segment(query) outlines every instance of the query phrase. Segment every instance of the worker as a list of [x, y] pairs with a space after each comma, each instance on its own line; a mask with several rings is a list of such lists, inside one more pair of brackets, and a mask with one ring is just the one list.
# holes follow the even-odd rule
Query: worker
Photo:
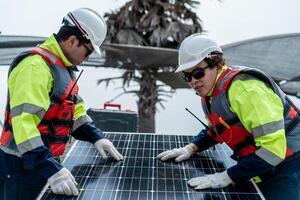
[[271, 77], [258, 69], [238, 66], [227, 66], [225, 60], [222, 49], [214, 40], [207, 36], [199, 34], [194, 34], [184, 39], [180, 46], [178, 59], [179, 63], [176, 73], [181, 73], [183, 78], [201, 99], [201, 103], [208, 122], [209, 126], [203, 130], [186, 146], [160, 153], [157, 157], [163, 161], [173, 158], [178, 162], [189, 159], [193, 153], [203, 151], [219, 143], [226, 143], [233, 151], [232, 157], [238, 163], [224, 171], [193, 178], [188, 181], [188, 185], [198, 190], [209, 188], [222, 188], [232, 184], [239, 184], [251, 178], [255, 180], [266, 199], [300, 199], [300, 162], [299, 158], [300, 142], [299, 111], [289, 98], [285, 95]]
[[62, 25], [58, 33], [51, 36], [44, 42], [31, 50], [21, 53], [11, 64], [8, 77], [8, 92], [4, 126], [0, 142], [0, 200], [17, 199], [35, 199], [47, 182], [48, 182], [53, 193], [64, 195], [78, 195], [77, 183], [71, 172], [60, 164], [58, 157], [63, 154], [70, 135], [79, 140], [87, 141], [93, 144], [103, 158], [107, 158], [107, 152], [116, 160], [123, 160], [122, 156], [113, 145], [94, 124], [90, 117], [86, 113], [84, 102], [77, 92], [79, 91], [75, 75], [77, 65], [88, 59], [89, 55], [94, 52], [100, 54], [100, 46], [106, 37], [107, 29], [106, 23], [100, 15], [91, 9], [80, 8], [68, 13], [64, 18]]

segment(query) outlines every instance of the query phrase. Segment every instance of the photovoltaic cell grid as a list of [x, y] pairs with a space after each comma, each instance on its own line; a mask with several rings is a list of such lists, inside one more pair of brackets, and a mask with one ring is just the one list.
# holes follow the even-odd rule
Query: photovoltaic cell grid
[[89, 200], [94, 199], [112, 200], [127, 199], [160, 200], [172, 199], [177, 200], [222, 199], [235, 199], [248, 200], [263, 199], [262, 194], [256, 190], [256, 187], [249, 181], [241, 185], [232, 185], [226, 188], [220, 189], [208, 189], [199, 191], [195, 191], [187, 185], [187, 181], [191, 178], [223, 171], [235, 163], [229, 157], [231, 154], [230, 150], [223, 145], [217, 145], [216, 150], [211, 149], [194, 155], [190, 160], [175, 164], [174, 160], [165, 162], [160, 161], [155, 157], [162, 151], [181, 147], [191, 142], [192, 136], [171, 135], [141, 134], [109, 133], [105, 137], [111, 140], [124, 157], [123, 161], [116, 162], [110, 157], [106, 159], [102, 159], [96, 149], [90, 144], [86, 142], [77, 142], [75, 147], [62, 164], [71, 171], [79, 185], [79, 196], [75, 197], [71, 197], [55, 195], [48, 188], [42, 195], [41, 199], [85, 199]]

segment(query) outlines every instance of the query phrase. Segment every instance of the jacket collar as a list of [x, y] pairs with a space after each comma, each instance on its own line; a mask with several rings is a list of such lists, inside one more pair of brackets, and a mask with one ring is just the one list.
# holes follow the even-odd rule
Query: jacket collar
[[218, 80], [223, 72], [227, 69], [230, 68], [226, 65], [222, 66], [221, 68], [217, 69], [217, 76], [214, 82], [214, 84], [212, 88], [206, 96], [211, 97], [211, 96], [213, 92], [217, 82], [218, 82]]
[[50, 36], [45, 42], [40, 45], [40, 47], [44, 48], [50, 51], [55, 54], [62, 60], [66, 67], [73, 68], [78, 70], [76, 66], [74, 67], [70, 61], [66, 58], [59, 45], [54, 35], [54, 34]]

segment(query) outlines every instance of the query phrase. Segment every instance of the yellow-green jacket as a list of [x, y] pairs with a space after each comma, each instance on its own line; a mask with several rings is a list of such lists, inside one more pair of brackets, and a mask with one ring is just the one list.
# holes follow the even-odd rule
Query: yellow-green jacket
[[[200, 150], [205, 149], [219, 142], [225, 142], [235, 150], [238, 156], [238, 164], [228, 169], [227, 172], [234, 182], [239, 182], [266, 172], [283, 161], [288, 157], [300, 150], [300, 135], [299, 127], [295, 126], [296, 116], [299, 116], [294, 106], [282, 92], [272, 79], [262, 72], [250, 68], [242, 69], [234, 69], [243, 71], [233, 76], [234, 71], [230, 70], [226, 65], [219, 70], [216, 82], [208, 97], [201, 102], [209, 100], [209, 106], [204, 106], [204, 110], [209, 118], [213, 115], [214, 116], [210, 121], [214, 128], [211, 132], [218, 132], [217, 137], [212, 134], [201, 134], [194, 138], [193, 142], [197, 145]], [[243, 135], [244, 141], [235, 140]], [[222, 117], [221, 121], [218, 117]], [[231, 126], [228, 129], [227, 125]], [[287, 131], [290, 134], [286, 135]], [[241, 130], [244, 129], [245, 133]]]
[[[8, 98], [11, 112], [11, 121], [12, 135], [7, 145], [0, 145], [1, 149], [8, 154], [24, 159], [24, 165], [33, 169], [37, 169], [41, 166], [43, 166], [40, 170], [43, 177], [48, 178], [60, 169], [61, 165], [56, 162], [41, 138], [41, 135], [38, 126], [51, 104], [51, 95], [53, 91], [55, 80], [47, 63], [40, 55], [30, 55], [21, 60], [13, 69], [9, 71], [8, 84], [8, 88], [9, 94]], [[103, 136], [102, 132], [93, 125], [92, 121], [86, 114], [83, 101], [78, 94], [75, 107], [74, 120], [75, 121], [72, 134], [75, 138], [93, 143], [102, 138]], [[47, 41], [39, 46], [58, 56], [65, 66], [69, 68], [73, 68], [72, 64], [68, 60], [64, 55], [57, 42], [53, 34]], [[38, 158], [33, 164], [32, 160]]]

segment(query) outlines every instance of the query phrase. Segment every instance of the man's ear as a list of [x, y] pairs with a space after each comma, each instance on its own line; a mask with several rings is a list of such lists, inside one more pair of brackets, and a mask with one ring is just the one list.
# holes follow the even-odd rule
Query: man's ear
[[70, 35], [66, 41], [69, 47], [70, 45], [70, 47], [74, 46], [74, 44], [78, 45], [76, 44], [78, 41], [76, 37], [77, 36], [71, 35], [71, 36]]

